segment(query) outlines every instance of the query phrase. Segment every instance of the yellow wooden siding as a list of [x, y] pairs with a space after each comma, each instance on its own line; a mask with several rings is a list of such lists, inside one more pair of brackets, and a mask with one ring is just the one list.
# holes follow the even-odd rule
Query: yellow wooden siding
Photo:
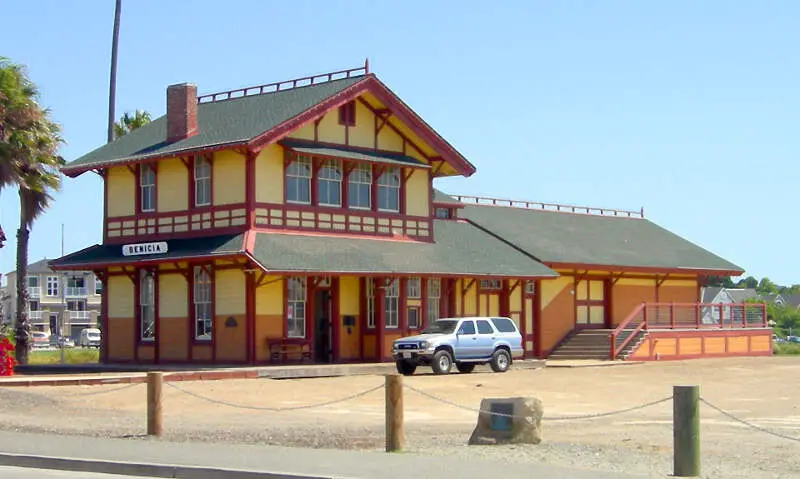
[[698, 355], [702, 353], [702, 338], [698, 337], [692, 337], [690, 338], [684, 337], [679, 339], [680, 343], [680, 355]]
[[183, 275], [178, 273], [168, 274], [161, 273], [158, 277], [159, 305], [159, 316], [163, 318], [179, 318], [188, 317], [188, 286], [186, 280]]
[[721, 354], [725, 352], [725, 345], [726, 341], [724, 337], [710, 337], [704, 339], [705, 345], [704, 344], [706, 354]]
[[135, 315], [134, 302], [134, 288], [133, 284], [127, 276], [110, 276], [105, 286], [108, 290], [108, 316], [114, 318], [133, 318]]
[[770, 351], [771, 347], [770, 341], [770, 337], [767, 333], [763, 335], [755, 336], [751, 336], [751, 351]]
[[157, 185], [157, 211], [162, 212], [167, 212], [182, 211], [188, 209], [188, 173], [187, 168], [180, 159], [166, 159], [158, 162], [157, 167], [156, 179]]
[[107, 213], [109, 217], [130, 216], [135, 214], [136, 203], [136, 184], [134, 174], [124, 165], [119, 167], [112, 167], [108, 169], [106, 179], [108, 191], [108, 204]]
[[378, 134], [378, 149], [388, 151], [403, 152], [403, 138], [391, 128], [384, 126]]
[[282, 204], [284, 197], [283, 187], [284, 183], [283, 178], [283, 173], [284, 149], [277, 145], [273, 144], [261, 150], [256, 159], [255, 171], [256, 173], [256, 201], [262, 203], [269, 203]]
[[360, 147], [373, 148], [375, 145], [374, 133], [375, 127], [375, 118], [371, 111], [359, 101], [355, 101], [355, 106], [356, 110], [355, 115], [356, 122], [354, 126], [348, 128], [348, 141], [350, 145]]
[[408, 215], [426, 217], [430, 215], [430, 182], [428, 170], [414, 170], [413, 173], [406, 183], [406, 211]]
[[461, 279], [461, 289], [458, 290], [463, 292], [463, 287], [472, 283], [472, 284], [468, 291], [463, 296], [464, 300], [463, 309], [460, 313], [464, 316], [474, 316], [478, 314], [476, 310], [476, 298], [478, 281], [472, 281], [468, 279]]
[[728, 337], [728, 352], [735, 353], [742, 353], [747, 352], [748, 348], [748, 339], [744, 336], [738, 337]]
[[[245, 275], [241, 270], [221, 270], [215, 272], [215, 307], [217, 316], [224, 315], [230, 315], [245, 314], [245, 296], [246, 298]], [[245, 327], [241, 323], [240, 327]]]
[[500, 306], [499, 295], [495, 294], [490, 294], [488, 300], [489, 298], [489, 316], [500, 316]]
[[284, 308], [283, 299], [283, 278], [277, 277], [268, 277], [264, 279], [266, 284], [256, 288], [256, 315], [283, 315]]
[[[314, 122], [313, 120], [304, 124], [290, 133], [287, 137], [308, 140], [314, 140]], [[275, 146], [274, 144], [269, 146]]]
[[534, 306], [534, 300], [530, 298], [525, 298], [525, 329], [527, 333], [532, 334], [534, 333], [533, 324], [533, 319], [535, 315]]
[[319, 123], [317, 131], [318, 137], [318, 141], [340, 144], [345, 144], [345, 132], [344, 127], [338, 123], [338, 109], [334, 109], [326, 114]]
[[676, 354], [676, 338], [660, 338], [658, 339], [654, 339], [653, 354], [657, 356], [659, 355], [664, 356], [672, 356]]
[[212, 164], [213, 168], [213, 201], [214, 205], [220, 205], [240, 203], [245, 203], [245, 187], [246, 183], [245, 168], [245, 157], [232, 151], [221, 151], [214, 153]]
[[[360, 312], [360, 304], [359, 299], [360, 287], [359, 278], [355, 277], [341, 277], [339, 280], [339, 309], [340, 317], [348, 316], [352, 316], [358, 319]], [[340, 356], [345, 359], [360, 357], [360, 334], [359, 321], [356, 320], [353, 326], [344, 326], [341, 320], [339, 325], [340, 329], [339, 340]]]

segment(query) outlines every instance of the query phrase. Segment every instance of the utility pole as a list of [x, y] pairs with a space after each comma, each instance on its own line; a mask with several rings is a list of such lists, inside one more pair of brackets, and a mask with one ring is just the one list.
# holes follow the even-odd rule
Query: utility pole
[[109, 97], [108, 123], [107, 140], [108, 143], [112, 142], [114, 138], [115, 104], [116, 84], [117, 61], [117, 57], [119, 33], [121, 6], [121, 0], [116, 0], [114, 23], [112, 42], [111, 69], [110, 74]]

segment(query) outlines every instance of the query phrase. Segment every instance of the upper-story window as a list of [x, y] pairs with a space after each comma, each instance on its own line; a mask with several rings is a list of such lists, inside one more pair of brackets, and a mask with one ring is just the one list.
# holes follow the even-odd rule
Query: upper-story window
[[378, 179], [378, 196], [377, 200], [378, 210], [382, 211], [399, 212], [400, 175], [400, 169], [395, 167], [387, 167], [383, 172]]
[[359, 164], [351, 171], [348, 177], [348, 207], [356, 209], [371, 209], [372, 174], [371, 165], [365, 164]]
[[102, 294], [103, 288], [103, 284], [101, 279], [96, 277], [95, 278], [95, 294], [98, 295]]
[[325, 206], [341, 206], [341, 196], [342, 170], [340, 162], [335, 160], [326, 160], [321, 163], [317, 176], [318, 204]]
[[480, 289], [485, 290], [501, 290], [501, 281], [496, 279], [492, 280], [480, 280]]
[[142, 164], [140, 167], [140, 192], [141, 200], [140, 207], [142, 212], [151, 212], [155, 211], [156, 200], [155, 196], [156, 174], [154, 169], [149, 165]]
[[446, 208], [438, 207], [436, 208], [435, 209], [435, 216], [436, 218], [445, 219], [449, 219], [453, 217], [451, 208]]
[[298, 156], [286, 167], [286, 198], [287, 202], [296, 203], [310, 204], [311, 200], [310, 194], [311, 190], [312, 164], [310, 158], [306, 156]]
[[195, 199], [195, 207], [211, 205], [211, 175], [212, 173], [211, 164], [206, 157], [199, 155], [195, 157], [194, 164], [194, 177]]
[[47, 296], [59, 296], [59, 282], [57, 276], [47, 276]]
[[351, 101], [339, 107], [338, 114], [339, 112], [339, 124], [346, 126], [355, 126], [356, 122], [356, 115], [355, 117], [356, 110], [355, 105], [355, 101]]

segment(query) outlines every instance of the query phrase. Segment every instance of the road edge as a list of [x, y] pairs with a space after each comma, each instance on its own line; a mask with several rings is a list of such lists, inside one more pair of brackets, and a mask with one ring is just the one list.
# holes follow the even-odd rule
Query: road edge
[[227, 469], [197, 466], [137, 463], [119, 461], [66, 458], [60, 457], [5, 453], [0, 453], [0, 466], [46, 469], [68, 471], [154, 478], [189, 479], [338, 479], [333, 476], [322, 476], [234, 469]]

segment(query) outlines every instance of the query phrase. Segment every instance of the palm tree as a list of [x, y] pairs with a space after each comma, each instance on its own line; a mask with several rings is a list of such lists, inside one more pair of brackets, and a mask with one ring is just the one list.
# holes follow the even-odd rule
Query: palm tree
[[151, 117], [148, 111], [136, 110], [134, 114], [131, 114], [127, 112], [114, 124], [114, 137], [119, 138], [130, 132], [147, 124], [151, 121]]
[[20, 202], [20, 226], [17, 232], [17, 308], [15, 324], [16, 361], [26, 365], [30, 348], [30, 325], [27, 312], [28, 307], [27, 276], [28, 243], [32, 224], [50, 205], [53, 193], [61, 186], [59, 168], [65, 161], [56, 152], [63, 141], [60, 135], [60, 127], [49, 119], [49, 111], [40, 107], [37, 102], [38, 91], [27, 75], [23, 67], [0, 57], [0, 187], [14, 185], [18, 186]]

